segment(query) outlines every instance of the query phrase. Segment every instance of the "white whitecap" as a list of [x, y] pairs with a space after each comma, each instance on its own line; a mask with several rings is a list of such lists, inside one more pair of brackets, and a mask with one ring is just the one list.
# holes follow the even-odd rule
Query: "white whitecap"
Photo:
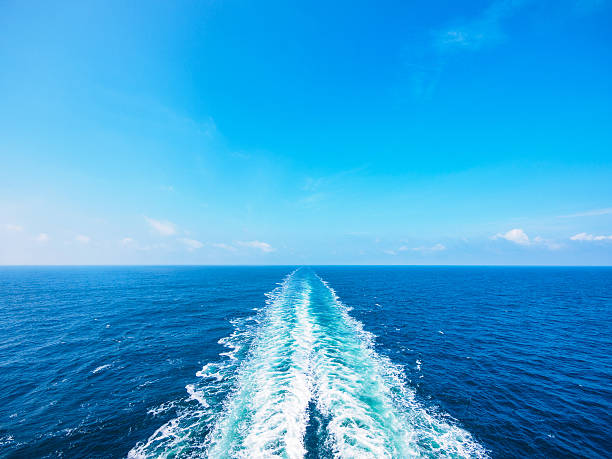
[[111, 367], [113, 365], [111, 364], [107, 364], [100, 366], [94, 369], [94, 370], [90, 373], [95, 374], [106, 369]]

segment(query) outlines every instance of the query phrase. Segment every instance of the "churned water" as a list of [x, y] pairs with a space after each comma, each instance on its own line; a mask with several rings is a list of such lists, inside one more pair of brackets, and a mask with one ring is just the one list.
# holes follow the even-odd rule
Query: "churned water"
[[612, 268], [379, 267], [104, 267], [106, 268], [1, 268], [0, 278], [0, 455], [11, 457], [399, 457], [609, 457], [612, 398], [611, 322]]

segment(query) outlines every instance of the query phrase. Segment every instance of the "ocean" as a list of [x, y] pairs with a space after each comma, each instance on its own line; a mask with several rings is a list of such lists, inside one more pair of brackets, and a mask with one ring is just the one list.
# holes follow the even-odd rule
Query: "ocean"
[[103, 458], [125, 457], [375, 457], [610, 457], [612, 446], [612, 268], [551, 267], [6, 267], [0, 268], [0, 457], [33, 457]]

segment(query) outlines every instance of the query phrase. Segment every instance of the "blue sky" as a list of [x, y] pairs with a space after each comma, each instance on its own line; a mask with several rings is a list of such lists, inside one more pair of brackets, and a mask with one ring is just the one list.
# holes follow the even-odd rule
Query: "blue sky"
[[246, 1], [176, 2], [35, 2], [3, 1], [0, 9], [0, 264], [612, 264], [612, 8], [606, 0], [494, 1], [465, 2], [250, 2]]

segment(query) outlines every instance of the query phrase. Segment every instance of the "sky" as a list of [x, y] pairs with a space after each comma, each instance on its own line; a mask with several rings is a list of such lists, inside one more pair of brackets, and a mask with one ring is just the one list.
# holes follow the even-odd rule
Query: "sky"
[[543, 0], [322, 2], [264, 1], [2, 1], [0, 10], [0, 264], [375, 264], [612, 265], [612, 6], [605, 0]]

